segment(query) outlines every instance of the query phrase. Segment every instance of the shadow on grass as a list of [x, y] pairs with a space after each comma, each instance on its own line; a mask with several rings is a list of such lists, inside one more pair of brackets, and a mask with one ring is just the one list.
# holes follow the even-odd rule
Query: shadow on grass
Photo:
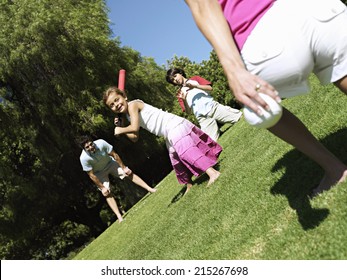
[[184, 195], [186, 191], [187, 187], [185, 185], [173, 198], [171, 201], [171, 204], [167, 205], [170, 206], [174, 203], [178, 202]]
[[[313, 187], [315, 187], [320, 181], [323, 176], [323, 170], [313, 162], [300, 152], [296, 150], [292, 150], [283, 156], [283, 158], [279, 160], [273, 168], [272, 171], [277, 171], [285, 168], [285, 173], [281, 179], [271, 188], [271, 193], [275, 195], [283, 195], [287, 197], [290, 207], [296, 211], [298, 218], [298, 220], [305, 231], [316, 227], [325, 220], [329, 213], [329, 209], [316, 209], [312, 208], [308, 195]], [[347, 129], [342, 129], [332, 134], [321, 140], [321, 143], [333, 153], [339, 157], [343, 162], [347, 162], [347, 151], [346, 147]]]

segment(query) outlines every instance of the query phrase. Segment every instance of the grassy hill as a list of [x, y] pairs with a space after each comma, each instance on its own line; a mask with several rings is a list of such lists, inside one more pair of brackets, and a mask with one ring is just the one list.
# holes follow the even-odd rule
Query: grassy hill
[[[323, 172], [319, 166], [284, 142], [278, 139], [266, 131], [252, 128], [242, 120], [229, 129], [224, 126], [225, 132], [219, 140], [224, 149], [217, 167], [223, 175], [211, 186], [207, 187], [207, 175], [197, 178], [192, 189], [186, 196], [182, 197], [183, 191], [177, 182], [174, 173], [170, 173], [157, 187], [157, 193], [146, 196], [133, 207], [126, 215], [123, 224], [114, 223], [101, 235], [78, 254], [74, 259], [85, 259], [100, 260], [115, 259], [124, 260], [135, 259], [149, 260], [210, 259], [347, 259], [347, 183], [342, 184], [310, 201], [307, 196], [311, 188], [320, 181]], [[347, 97], [332, 86], [323, 87], [312, 77], [313, 93], [283, 101], [283, 105], [295, 113], [326, 146], [347, 163]]]

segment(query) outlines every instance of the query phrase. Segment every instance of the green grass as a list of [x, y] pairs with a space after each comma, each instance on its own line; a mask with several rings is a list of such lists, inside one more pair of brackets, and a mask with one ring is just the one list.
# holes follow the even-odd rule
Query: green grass
[[[109, 259], [130, 260], [174, 260], [207, 259], [211, 260], [234, 259], [347, 259], [347, 183], [341, 184], [327, 192], [311, 200], [307, 198], [308, 191], [321, 179], [323, 172], [318, 166], [291, 146], [273, 136], [269, 132], [250, 127], [242, 120], [224, 133], [219, 140], [224, 149], [217, 167], [223, 174], [211, 187], [207, 187], [207, 175], [201, 176], [188, 194], [182, 198], [182, 189], [177, 182], [175, 175], [171, 172], [157, 187], [157, 193], [146, 196], [128, 211], [122, 224], [115, 223], [77, 255], [75, 259], [105, 260]], [[323, 87], [312, 77], [313, 93], [283, 101], [284, 105], [298, 116], [325, 145], [347, 163], [347, 127], [347, 97], [332, 86]]]

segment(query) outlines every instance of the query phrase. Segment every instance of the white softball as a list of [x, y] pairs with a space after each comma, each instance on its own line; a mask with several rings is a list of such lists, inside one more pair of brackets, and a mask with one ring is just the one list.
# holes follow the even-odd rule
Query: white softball
[[278, 122], [282, 115], [282, 106], [269, 96], [265, 94], [261, 93], [259, 93], [260, 97], [269, 105], [270, 109], [269, 111], [265, 110], [266, 109], [261, 108], [263, 115], [259, 116], [252, 110], [249, 107], [245, 106], [243, 111], [245, 120], [251, 125], [260, 128], [269, 128], [273, 126]]

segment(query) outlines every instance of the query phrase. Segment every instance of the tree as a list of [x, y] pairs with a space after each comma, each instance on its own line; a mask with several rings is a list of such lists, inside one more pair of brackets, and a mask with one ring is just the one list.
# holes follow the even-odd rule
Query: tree
[[201, 76], [206, 77], [213, 83], [213, 90], [212, 94], [215, 99], [222, 104], [227, 104], [231, 106], [236, 108], [240, 108], [239, 103], [238, 105], [234, 96], [230, 91], [230, 87], [229, 86], [222, 67], [215, 52], [216, 51], [211, 51], [210, 55], [209, 60], [202, 62], [200, 66]]
[[[105, 204], [103, 199], [81, 168], [78, 158], [81, 151], [74, 143], [75, 135], [86, 134], [95, 135], [117, 145], [121, 154], [129, 165], [136, 163], [134, 170], [139, 166], [146, 166], [145, 161], [149, 158], [158, 157], [164, 167], [168, 166], [168, 159], [163, 156], [164, 146], [162, 140], [149, 136], [129, 150], [124, 139], [114, 141], [112, 117], [101, 101], [102, 92], [107, 86], [116, 84], [118, 71], [122, 68], [128, 70], [127, 87], [131, 90], [133, 97], [142, 97], [161, 107], [170, 105], [169, 93], [159, 80], [149, 79], [145, 80], [143, 76], [146, 71], [151, 70], [151, 75], [162, 76], [165, 71], [149, 60], [143, 59], [139, 53], [129, 48], [121, 48], [119, 39], [110, 39], [106, 6], [103, 0], [44, 0], [40, 1], [30, 0], [13, 1], [9, 0], [0, 0], [0, 136], [2, 140], [0, 144], [0, 255], [2, 259], [51, 259], [62, 258], [70, 251], [103, 231], [107, 225], [102, 218]], [[136, 189], [132, 194], [132, 201], [126, 203], [125, 207], [129, 207], [144, 195]], [[158, 98], [154, 98], [153, 90], [158, 92]], [[156, 166], [160, 166], [160, 162], [155, 162]], [[157, 176], [152, 180], [159, 180]]]

